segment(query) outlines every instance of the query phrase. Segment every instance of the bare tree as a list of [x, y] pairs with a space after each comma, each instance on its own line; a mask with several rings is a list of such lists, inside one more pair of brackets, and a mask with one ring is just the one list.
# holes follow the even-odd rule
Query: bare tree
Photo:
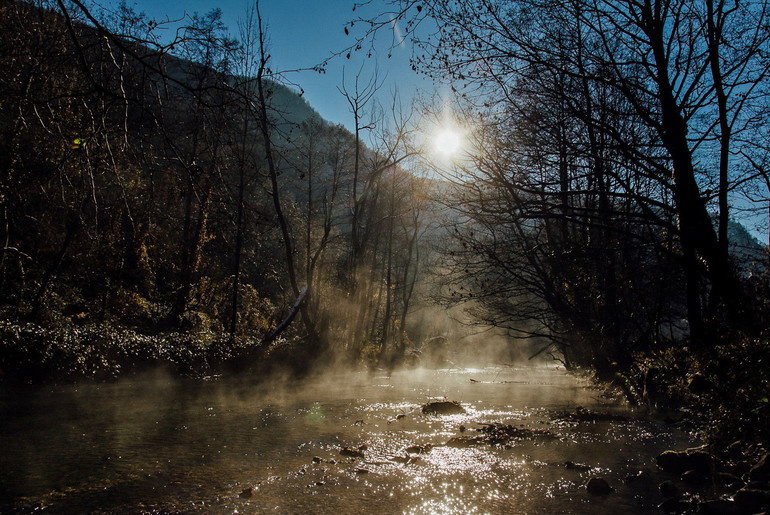
[[263, 142], [268, 175], [271, 187], [270, 193], [272, 198], [275, 215], [279, 225], [284, 248], [287, 271], [292, 292], [297, 300], [284, 321], [265, 337], [263, 343], [268, 343], [275, 339], [288, 325], [298, 312], [302, 313], [303, 323], [313, 342], [317, 344], [321, 343], [306, 305], [304, 301], [311, 286], [307, 284], [301, 289], [299, 288], [295, 258], [294, 246], [287, 219], [283, 211], [280, 186], [278, 180], [278, 172], [272, 140], [273, 134], [269, 117], [269, 108], [266, 75], [270, 75], [266, 36], [257, 0], [255, 4], [256, 17], [257, 21], [256, 28], [257, 32], [256, 43], [258, 50], [258, 61], [256, 77], [257, 91], [256, 108], [259, 126]]
[[382, 84], [376, 71], [364, 84], [361, 69], [356, 75], [353, 81], [353, 85], [349, 87], [346, 82], [343, 69], [342, 85], [337, 88], [347, 101], [354, 121], [354, 156], [352, 185], [351, 230], [350, 283], [351, 293], [355, 295], [356, 285], [356, 271], [361, 249], [360, 221], [361, 215], [361, 200], [359, 196], [359, 184], [362, 158], [361, 153], [363, 145], [361, 138], [362, 131], [372, 130], [375, 126], [372, 122], [364, 123], [363, 119], [366, 115], [366, 111]]
[[[742, 178], [729, 176], [736, 144], [745, 148], [759, 143], [750, 136], [767, 81], [767, 62], [760, 57], [768, 48], [767, 2], [742, 4], [635, 1], [508, 2], [489, 0], [477, 3], [392, 1], [383, 16], [372, 21], [373, 31], [395, 17], [409, 27], [424, 27], [411, 33], [420, 50], [415, 61], [427, 73], [444, 74], [458, 81], [457, 88], [470, 103], [485, 104], [495, 113], [515, 112], [520, 91], [533, 90], [540, 81], [529, 84], [534, 70], [559, 78], [575, 89], [551, 90], [553, 94], [561, 95], [569, 117], [584, 124], [589, 139], [585, 154], [594, 162], [589, 176], [600, 194], [607, 180], [602, 147], [622, 149], [622, 159], [667, 189], [677, 218], [676, 231], [681, 251], [693, 340], [703, 342], [701, 299], [704, 276], [733, 327], [752, 327], [740, 281], [735, 274], [727, 250], [728, 193]], [[719, 235], [710, 214], [708, 185], [713, 179], [718, 185]], [[617, 181], [627, 197], [638, 198], [633, 181]], [[614, 106], [598, 109], [603, 93], [619, 99]], [[655, 204], [666, 195], [643, 203], [656, 214]], [[717, 166], [709, 167], [716, 142]], [[600, 195], [598, 207], [609, 204]], [[649, 143], [640, 145], [640, 133]]]

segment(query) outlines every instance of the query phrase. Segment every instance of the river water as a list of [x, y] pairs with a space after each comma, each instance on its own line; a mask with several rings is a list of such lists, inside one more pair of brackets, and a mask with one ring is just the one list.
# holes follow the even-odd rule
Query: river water
[[[325, 513], [343, 514], [384, 513], [446, 514], [453, 513], [654, 513], [662, 498], [655, 487], [662, 479], [655, 469], [655, 456], [663, 450], [693, 445], [685, 435], [659, 421], [631, 412], [619, 402], [605, 398], [585, 380], [553, 367], [496, 367], [481, 369], [424, 370], [407, 372], [328, 374], [321, 378], [256, 385], [251, 381], [219, 378], [201, 382], [171, 380], [160, 375], [138, 377], [111, 384], [50, 387], [38, 390], [0, 390], [0, 512], [29, 512], [42, 509], [54, 513]], [[479, 436], [480, 423], [508, 423], [529, 436], [501, 445], [444, 445], [453, 438]], [[423, 415], [421, 404], [443, 399], [461, 402], [467, 413], [452, 415]], [[606, 496], [590, 495], [583, 486], [590, 476], [604, 476], [615, 490]], [[574, 420], [562, 416], [581, 407], [607, 415], [606, 420]], [[362, 453], [362, 457], [340, 455], [345, 447]], [[623, 478], [645, 471], [641, 480], [626, 483]], [[421, 445], [426, 452], [419, 454], [405, 449]], [[567, 467], [569, 461], [590, 467]]]

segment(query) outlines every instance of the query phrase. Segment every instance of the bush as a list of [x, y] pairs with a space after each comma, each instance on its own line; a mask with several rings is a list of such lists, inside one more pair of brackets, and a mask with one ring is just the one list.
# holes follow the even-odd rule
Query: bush
[[109, 324], [92, 324], [81, 327], [66, 327], [48, 328], [29, 323], [22, 325], [0, 320], [0, 381], [8, 383], [39, 383], [53, 381], [73, 381], [83, 379], [105, 380], [153, 367], [164, 367], [186, 377], [202, 377], [220, 372], [227, 362], [257, 343], [255, 339], [239, 338], [232, 340], [223, 335], [215, 336], [211, 333], [169, 333], [161, 335], [145, 335]]
[[635, 368], [632, 375], [635, 388], [640, 392], [644, 392], [643, 399], [649, 405], [664, 408], [685, 408], [689, 414], [689, 420], [709, 442], [721, 448], [737, 440], [766, 444], [770, 444], [770, 378], [765, 372], [770, 362], [770, 343], [767, 337], [748, 337], [740, 335], [733, 335], [720, 340], [708, 350], [696, 355], [683, 345], [637, 357]]
[[716, 348], [714, 354], [707, 359], [703, 360], [701, 372], [714, 383], [714, 387], [708, 394], [697, 396], [700, 404], [712, 405], [709, 436], [715, 442], [728, 444], [738, 439], [749, 442], [770, 443], [770, 379], [766, 371], [770, 363], [770, 342], [766, 336], [756, 338], [740, 337], [728, 340]]

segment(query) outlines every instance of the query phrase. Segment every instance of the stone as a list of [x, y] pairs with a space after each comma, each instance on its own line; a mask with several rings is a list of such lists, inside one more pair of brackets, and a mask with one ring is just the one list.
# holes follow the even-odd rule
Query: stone
[[460, 403], [453, 401], [434, 401], [426, 404], [422, 406], [422, 413], [430, 415], [444, 415], [463, 414], [467, 412]]
[[744, 488], [740, 490], [734, 495], [733, 499], [741, 514], [742, 513], [756, 513], [764, 509], [770, 508], [770, 492], [762, 490], [757, 490]]
[[717, 475], [717, 479], [719, 483], [728, 486], [733, 486], [738, 484], [742, 484], [740, 477], [735, 474], [728, 472], [719, 472]]
[[388, 458], [390, 461], [403, 464], [410, 464], [419, 462], [423, 459], [418, 456], [395, 456]]
[[701, 485], [706, 482], [708, 478], [700, 472], [695, 470], [689, 470], [682, 473], [681, 480], [685, 483], [691, 485]]
[[643, 470], [634, 474], [630, 474], [625, 477], [624, 480], [625, 483], [628, 484], [634, 483], [642, 481], [647, 481], [651, 478], [649, 472]]
[[752, 468], [752, 464], [746, 460], [737, 461], [732, 467], [731, 472], [741, 476], [747, 475]]
[[357, 458], [362, 458], [364, 457], [364, 453], [362, 451], [348, 447], [346, 447], [342, 449], [341, 448], [340, 453], [343, 456], [345, 456]]
[[588, 493], [594, 495], [606, 495], [610, 493], [613, 489], [605, 478], [599, 477], [591, 477], [587, 482], [585, 486]]
[[709, 453], [699, 449], [690, 449], [683, 451], [675, 451], [669, 450], [664, 452], [657, 456], [657, 465], [662, 471], [677, 474], [682, 474], [689, 470], [694, 470], [706, 477], [710, 477], [711, 471], [712, 458]]
[[594, 468], [589, 465], [574, 462], [570, 461], [566, 461], [565, 463], [565, 467], [570, 470], [587, 471], [593, 469], [591, 468]]
[[661, 511], [667, 514], [672, 514], [683, 513], [689, 511], [692, 507], [691, 503], [672, 498], [668, 498], [658, 505], [658, 507]]
[[707, 515], [739, 515], [740, 513], [739, 508], [734, 501], [722, 499], [706, 501], [699, 505], [699, 513]]
[[665, 472], [680, 473], [684, 472], [686, 468], [684, 465], [685, 457], [685, 453], [671, 450], [667, 450], [657, 456], [656, 461], [659, 468]]
[[421, 454], [428, 453], [433, 448], [433, 444], [427, 444], [423, 445], [414, 445], [406, 448], [405, 451], [406, 453], [415, 454]]
[[739, 461], [744, 458], [744, 450], [745, 444], [739, 440], [734, 442], [727, 447], [725, 451], [727, 455], [730, 459], [735, 461]]
[[481, 437], [476, 437], [460, 436], [450, 438], [445, 444], [445, 446], [455, 448], [463, 448], [472, 446], [476, 445], [480, 445], [484, 443]]
[[486, 442], [493, 445], [505, 445], [513, 441], [526, 440], [537, 438], [556, 439], [555, 435], [547, 430], [539, 429], [531, 429], [524, 427], [516, 427], [512, 425], [497, 423], [485, 423], [478, 431], [482, 433], [482, 439]]
[[587, 409], [581, 406], [576, 407], [574, 412], [563, 413], [556, 417], [555, 420], [569, 422], [587, 422], [591, 423], [602, 422], [612, 422], [627, 421], [628, 417], [624, 415], [607, 412], [598, 412]]
[[664, 497], [679, 497], [679, 490], [673, 482], [669, 481], [665, 481], [660, 483], [658, 487], [660, 491]]
[[749, 477], [751, 481], [766, 481], [770, 480], [770, 454], [766, 454], [749, 470]]

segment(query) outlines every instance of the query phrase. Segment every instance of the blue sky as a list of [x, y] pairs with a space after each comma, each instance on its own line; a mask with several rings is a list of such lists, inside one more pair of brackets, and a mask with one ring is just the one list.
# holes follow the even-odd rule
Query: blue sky
[[[375, 0], [363, 14], [361, 6], [353, 13], [353, 0], [260, 0], [260, 10], [267, 27], [273, 70], [292, 70], [311, 67], [352, 44], [361, 26], [350, 28], [350, 35], [345, 35], [344, 26], [355, 18], [373, 12], [378, 6]], [[419, 90], [429, 94], [434, 87], [430, 80], [417, 75], [410, 67], [411, 48], [406, 44], [392, 50], [392, 58], [387, 58], [391, 34], [384, 34], [377, 42], [375, 55], [367, 59], [365, 51], [354, 52], [349, 60], [343, 55], [330, 63], [325, 74], [309, 71], [286, 74], [287, 79], [303, 88], [308, 102], [326, 119], [335, 123], [341, 123], [352, 129], [352, 118], [346, 101], [336, 88], [341, 84], [344, 69], [346, 78], [351, 79], [362, 67], [365, 78], [377, 68], [383, 83], [379, 96], [380, 102], [387, 106], [396, 87], [403, 100], [408, 102]], [[127, 4], [159, 21], [166, 18], [177, 19], [195, 12], [204, 14], [215, 8], [222, 8], [224, 21], [234, 36], [238, 35], [238, 20], [244, 18], [249, 0], [189, 0], [185, 2], [161, 2], [157, 0], [126, 0]], [[110, 1], [104, 0], [103, 5], [109, 5]]]

